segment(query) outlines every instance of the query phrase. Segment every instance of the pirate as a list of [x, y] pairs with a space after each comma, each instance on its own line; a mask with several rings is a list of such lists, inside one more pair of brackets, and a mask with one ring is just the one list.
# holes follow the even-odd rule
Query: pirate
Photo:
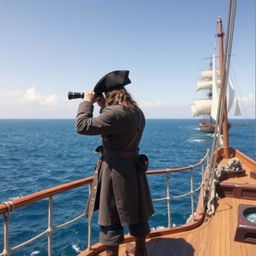
[[[93, 91], [84, 91], [84, 100], [80, 103], [76, 119], [76, 129], [79, 134], [88, 135], [101, 135], [102, 139], [102, 146], [96, 150], [102, 153], [101, 157], [95, 168], [95, 173], [91, 192], [87, 203], [86, 214], [90, 222], [93, 212], [99, 210], [98, 224], [100, 225], [100, 240], [105, 246], [107, 255], [118, 255], [119, 244], [124, 240], [123, 226], [127, 226], [131, 235], [134, 236], [136, 241], [134, 251], [135, 255], [146, 255], [145, 240], [146, 236], [150, 231], [148, 220], [154, 211], [149, 188], [145, 172], [147, 167], [147, 156], [139, 154], [139, 145], [143, 132], [145, 124], [145, 118], [143, 113], [124, 86], [130, 84], [129, 71], [125, 70], [117, 70], [109, 73], [102, 77], [96, 85]], [[101, 108], [100, 114], [96, 117], [93, 117], [94, 102], [98, 104]], [[127, 248], [129, 252], [132, 248]]]

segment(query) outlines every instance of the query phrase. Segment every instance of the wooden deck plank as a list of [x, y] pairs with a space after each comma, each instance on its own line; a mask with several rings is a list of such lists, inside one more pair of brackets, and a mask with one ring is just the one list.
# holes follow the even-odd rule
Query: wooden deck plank
[[[230, 248], [230, 242], [232, 238], [232, 233], [229, 225], [226, 225], [226, 229], [225, 231], [222, 227], [222, 232], [226, 232], [225, 240], [224, 238], [223, 241], [224, 244], [222, 244], [222, 248], [224, 248], [224, 251], [225, 255], [231, 255]], [[229, 214], [225, 214], [224, 213], [223, 218], [224, 223], [228, 223], [230, 220], [230, 216]], [[225, 205], [229, 208], [232, 206], [229, 205]]]
[[[200, 227], [192, 231], [165, 236], [171, 238], [167, 244], [165, 241], [161, 247], [160, 244], [161, 240], [156, 244], [157, 250], [149, 250], [149, 256], [160, 255], [169, 255], [170, 249], [173, 256], [177, 255], [181, 256], [183, 251], [179, 250], [180, 246], [178, 242], [179, 241], [178, 237], [180, 236], [184, 239], [183, 244], [188, 245], [194, 253], [190, 255], [221, 256], [239, 256], [243, 255], [250, 256], [255, 256], [256, 245], [254, 244], [236, 242], [234, 239], [237, 223], [238, 213], [238, 204], [249, 204], [256, 205], [255, 200], [246, 200], [230, 198], [224, 198], [219, 200], [219, 206], [214, 216], [205, 221], [205, 223]], [[151, 248], [153, 248], [153, 244], [155, 239], [151, 239]], [[174, 245], [177, 249], [173, 251]], [[158, 254], [154, 253], [158, 252]]]

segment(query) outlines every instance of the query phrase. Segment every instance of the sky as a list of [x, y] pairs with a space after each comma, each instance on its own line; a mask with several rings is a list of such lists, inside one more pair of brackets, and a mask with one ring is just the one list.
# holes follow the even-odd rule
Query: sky
[[[228, 0], [108, 0], [45, 0], [41, 1], [29, 0], [0, 0], [0, 118], [75, 118], [80, 99], [70, 101], [66, 98], [68, 91], [83, 91], [92, 89], [100, 78], [107, 73], [114, 70], [129, 70], [132, 83], [125, 87], [144, 111], [146, 118], [192, 118], [190, 107], [193, 99], [198, 98], [196, 91], [196, 82], [199, 78], [199, 71], [210, 66], [208, 57], [212, 55], [216, 39], [216, 24], [218, 17], [222, 17], [224, 30], [227, 26]], [[244, 118], [255, 118], [255, 0], [238, 0], [237, 7], [235, 29], [232, 51], [231, 70]]]

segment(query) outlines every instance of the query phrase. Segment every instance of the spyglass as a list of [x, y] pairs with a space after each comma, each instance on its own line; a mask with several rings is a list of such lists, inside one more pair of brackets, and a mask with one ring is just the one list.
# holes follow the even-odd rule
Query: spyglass
[[84, 93], [76, 92], [68, 92], [68, 99], [71, 100], [71, 99], [84, 98]]

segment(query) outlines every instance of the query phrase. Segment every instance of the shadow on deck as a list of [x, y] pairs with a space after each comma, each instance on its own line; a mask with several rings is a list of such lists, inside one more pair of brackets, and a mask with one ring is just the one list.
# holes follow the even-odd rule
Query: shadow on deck
[[147, 248], [148, 256], [160, 255], [171, 256], [190, 256], [194, 255], [194, 249], [191, 244], [190, 244], [185, 240], [181, 238], [156, 238], [149, 241], [148, 241], [146, 246]]

